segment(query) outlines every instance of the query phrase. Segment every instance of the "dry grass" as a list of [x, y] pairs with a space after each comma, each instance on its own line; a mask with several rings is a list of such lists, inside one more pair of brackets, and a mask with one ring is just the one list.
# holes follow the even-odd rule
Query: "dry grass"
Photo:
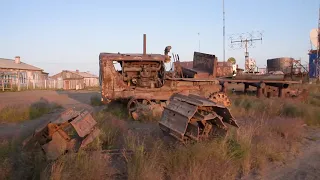
[[[312, 87], [312, 91], [308, 101], [304, 103], [289, 100], [269, 99], [258, 99], [246, 96], [234, 96], [231, 110], [240, 125], [240, 129], [231, 129], [226, 138], [185, 145], [168, 143], [167, 139], [139, 134], [132, 130], [128, 131], [128, 125], [126, 108], [119, 104], [108, 105], [106, 109], [98, 112], [94, 116], [102, 132], [101, 136], [92, 143], [87, 149], [92, 151], [82, 151], [77, 154], [67, 154], [55, 162], [47, 163], [47, 166], [36, 166], [34, 162], [41, 162], [41, 156], [32, 156], [32, 165], [31, 174], [24, 171], [17, 177], [23, 177], [22, 174], [26, 173], [28, 177], [38, 177], [42, 179], [107, 179], [106, 174], [110, 172], [111, 166], [117, 162], [111, 161], [110, 157], [99, 153], [105, 149], [124, 148], [134, 151], [131, 153], [124, 153], [118, 161], [125, 161], [119, 170], [121, 174], [125, 174], [127, 179], [155, 180], [160, 179], [182, 179], [186, 180], [197, 179], [233, 179], [245, 176], [252, 172], [262, 173], [265, 168], [270, 162], [279, 163], [284, 163], [288, 157], [295, 156], [299, 151], [304, 133], [303, 123], [314, 126], [320, 125], [318, 100], [319, 89]], [[12, 167], [16, 166], [10, 158], [1, 155], [7, 153], [9, 148], [0, 148], [1, 165], [0, 174], [5, 176], [0, 176], [3, 180], [15, 171]]]
[[[291, 155], [295, 155], [298, 151], [303, 132], [303, 128], [299, 120], [279, 118], [275, 120], [249, 120], [237, 131], [231, 131], [225, 139], [218, 139], [211, 141], [197, 143], [184, 146], [177, 144], [168, 148], [167, 143], [161, 140], [156, 140], [150, 145], [148, 138], [134, 135], [127, 136], [127, 142], [128, 148], [134, 150], [133, 155], [127, 157], [128, 179], [188, 179], [234, 179], [237, 177], [246, 175], [254, 170], [261, 172], [269, 161], [280, 162], [284, 162], [287, 157]], [[286, 124], [290, 121], [289, 125]]]
[[56, 161], [49, 164], [46, 168], [41, 175], [41, 179], [60, 180], [67, 179], [74, 180], [83, 179], [88, 180], [105, 179], [107, 168], [109, 161], [109, 156], [101, 153], [99, 151], [89, 152], [80, 151], [80, 152], [72, 154], [70, 153], [62, 157]]
[[21, 146], [21, 139], [14, 139], [9, 141], [5, 140], [0, 141], [0, 179], [40, 179], [40, 174], [42, 170], [45, 165], [45, 160], [43, 154], [40, 150], [31, 152], [24, 151]]
[[93, 95], [92, 97], [91, 95], [90, 101], [92, 106], [99, 106], [103, 105], [103, 104], [101, 100], [101, 96], [99, 95]]
[[[233, 114], [237, 117], [258, 117], [268, 117], [266, 118], [280, 117], [299, 118], [303, 120], [307, 125], [316, 126], [320, 126], [320, 106], [315, 106], [314, 101], [316, 101], [314, 96], [310, 96], [308, 102], [304, 103], [295, 100], [287, 99], [277, 99], [279, 98], [271, 99], [258, 99], [254, 97], [243, 96], [239, 96], [234, 98], [232, 110]], [[310, 102], [311, 99], [313, 102]]]
[[[127, 149], [134, 150], [132, 154], [124, 154], [126, 165], [124, 172], [128, 179], [193, 179], [233, 179], [244, 176], [253, 171], [263, 174], [263, 169], [271, 162], [276, 162], [283, 163], [290, 156], [296, 155], [299, 152], [300, 142], [303, 136], [303, 124], [306, 119], [306, 112], [298, 111], [296, 108], [297, 104], [290, 104], [289, 101], [278, 103], [271, 99], [260, 100], [250, 97], [242, 96], [235, 99], [232, 109], [241, 126], [238, 130], [233, 129], [225, 139], [217, 139], [210, 141], [191, 144], [184, 146], [177, 144], [169, 146], [166, 140], [161, 139], [148, 136], [142, 136], [127, 130], [123, 122], [118, 114], [108, 108], [96, 114], [95, 118], [103, 130], [103, 134], [95, 145], [96, 149], [104, 149], [124, 147]], [[74, 172], [73, 167], [55, 165], [55, 175], [60, 177], [72, 177], [66, 175], [67, 171], [71, 174]], [[100, 172], [95, 172], [88, 170], [84, 166], [74, 165], [78, 170], [91, 172], [99, 175], [94, 177], [100, 177]], [[72, 160], [67, 160], [76, 164], [80, 162]], [[107, 167], [104, 171], [108, 171]]]
[[3, 123], [18, 123], [26, 120], [30, 120], [35, 119], [42, 116], [43, 115], [57, 109], [62, 108], [61, 106], [55, 103], [50, 103], [46, 100], [45, 99], [41, 99], [40, 101], [33, 103], [30, 105], [15, 105], [4, 107], [4, 108], [0, 110], [0, 124]]
[[1, 142], [0, 140], [0, 179], [8, 179], [13, 168], [12, 166], [12, 162], [10, 158], [9, 157], [10, 152], [11, 148], [11, 144], [7, 141], [6, 140], [2, 140]]
[[118, 118], [119, 119], [128, 119], [129, 116], [128, 113], [126, 106], [126, 104], [121, 102], [115, 101], [107, 105], [105, 109], [103, 110], [108, 113], [109, 113], [114, 116]]

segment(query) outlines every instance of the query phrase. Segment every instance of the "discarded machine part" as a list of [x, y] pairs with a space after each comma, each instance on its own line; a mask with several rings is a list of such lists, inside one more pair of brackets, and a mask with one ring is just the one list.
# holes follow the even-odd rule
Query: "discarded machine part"
[[63, 154], [69, 151], [77, 151], [82, 148], [89, 144], [98, 136], [100, 131], [95, 126], [97, 122], [93, 118], [90, 113], [86, 110], [77, 111], [71, 108], [61, 113], [58, 119], [45, 125], [45, 126], [40, 128], [35, 131], [33, 135], [28, 138], [23, 142], [23, 146], [33, 145], [37, 143], [39, 144], [45, 153], [48, 160], [54, 160]]
[[236, 127], [239, 127], [236, 121], [231, 114], [228, 108], [222, 105], [219, 105], [210, 100], [200, 96], [189, 94], [188, 96], [180, 94], [174, 94], [170, 99], [170, 103], [164, 109], [159, 125], [162, 131], [166, 133], [183, 142], [190, 140], [194, 140], [197, 141], [202, 140], [219, 135], [219, 132], [226, 133], [228, 129], [226, 123]]
[[218, 104], [222, 105], [226, 107], [229, 107], [231, 105], [231, 101], [230, 100], [226, 94], [222, 92], [216, 92], [211, 94], [210, 93], [209, 99], [214, 102]]

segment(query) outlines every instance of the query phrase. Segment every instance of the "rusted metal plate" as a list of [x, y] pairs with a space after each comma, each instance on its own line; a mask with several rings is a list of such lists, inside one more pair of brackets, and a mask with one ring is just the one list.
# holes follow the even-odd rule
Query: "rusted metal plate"
[[58, 124], [66, 122], [71, 120], [78, 116], [80, 113], [80, 111], [78, 111], [72, 108], [68, 108], [68, 109], [61, 113], [59, 117], [51, 123], [53, 123]]
[[200, 131], [198, 125], [199, 124], [188, 124], [186, 132], [186, 135], [193, 139], [197, 141], [198, 139], [199, 141], [199, 135]]
[[239, 127], [236, 121], [232, 115], [229, 109], [224, 107], [214, 106], [213, 105], [213, 109], [216, 114], [222, 117], [222, 121], [230, 124], [236, 127]]
[[193, 63], [193, 68], [201, 70], [206, 72], [210, 74], [211, 75], [213, 75], [214, 71], [214, 65], [216, 60], [217, 62], [216, 56], [211, 54], [207, 54], [198, 52], [194, 52]]
[[93, 140], [99, 136], [100, 132], [101, 131], [97, 128], [95, 128], [82, 142], [80, 147], [82, 148], [86, 146], [92, 142], [93, 142]]
[[185, 116], [189, 119], [194, 115], [197, 109], [197, 106], [192, 105], [187, 103], [175, 100], [171, 100], [169, 105], [166, 107], [165, 108], [172, 111], [180, 114], [181, 115]]
[[80, 137], [84, 137], [85, 136], [91, 132], [93, 127], [98, 123], [96, 122], [88, 111], [84, 111], [75, 119], [71, 122], [71, 124], [77, 132]]
[[201, 106], [215, 106], [224, 107], [222, 106], [217, 104], [210, 100], [203, 97], [192, 94], [189, 94], [188, 97], [201, 102], [202, 103], [198, 105]]
[[235, 79], [242, 80], [261, 80], [259, 81], [266, 80], [284, 80], [284, 74], [248, 74], [242, 73], [244, 74], [237, 75], [233, 78]]
[[57, 132], [52, 135], [52, 140], [48, 143], [43, 145], [42, 147], [46, 154], [47, 159], [50, 160], [54, 160], [56, 159], [64, 153], [67, 149], [67, 141]]
[[188, 96], [180, 94], [177, 93], [177, 94], [172, 95], [170, 99], [170, 101], [175, 99], [176, 100], [183, 102], [188, 102], [186, 103], [192, 104], [198, 106], [204, 105], [203, 104], [203, 102]]
[[218, 77], [232, 76], [233, 72], [233, 67], [231, 63], [227, 62], [217, 62], [216, 75]]
[[184, 116], [169, 109], [165, 108], [161, 119], [159, 123], [172, 131], [174, 131], [182, 137], [184, 136], [189, 121], [188, 117]]
[[100, 53], [99, 58], [100, 59], [104, 61], [138, 61], [136, 60], [143, 61], [164, 61], [166, 60], [166, 56], [161, 54], [149, 54], [145, 55], [141, 54], [137, 54], [123, 53], [124, 54], [116, 53]]
[[211, 114], [205, 115], [203, 115], [199, 113], [195, 113], [194, 118], [196, 118], [197, 121], [204, 121], [213, 119], [217, 117], [217, 115], [215, 114], [209, 113]]

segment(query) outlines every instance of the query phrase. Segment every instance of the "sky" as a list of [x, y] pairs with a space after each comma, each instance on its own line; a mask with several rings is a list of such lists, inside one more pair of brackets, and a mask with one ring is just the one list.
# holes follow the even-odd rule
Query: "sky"
[[[106, 0], [57, 0], [53, 1], [19, 0], [0, 0], [0, 58], [14, 59], [15, 56], [21, 56], [21, 61], [41, 68], [53, 75], [63, 70], [72, 70], [89, 71], [98, 75], [99, 67], [99, 56], [100, 52], [142, 53], [143, 33], [147, 34], [147, 53], [163, 53], [166, 46], [172, 46], [171, 52], [179, 55], [181, 61], [192, 61], [194, 51], [199, 51], [199, 41], [201, 52], [217, 55], [219, 61], [223, 61], [223, 15], [222, 0], [157, 0], [120, 0], [116, 1]], [[225, 36], [226, 58], [234, 57], [240, 67], [244, 68], [244, 48], [231, 48], [230, 38], [237, 40], [242, 33], [263, 32], [262, 41], [256, 41], [254, 47], [249, 48], [250, 57], [256, 60], [258, 67], [265, 67], [267, 59], [278, 57], [291, 57], [308, 62], [308, 51], [311, 47], [309, 35], [311, 29], [318, 27], [319, 6], [320, 0], [225, 0]]]

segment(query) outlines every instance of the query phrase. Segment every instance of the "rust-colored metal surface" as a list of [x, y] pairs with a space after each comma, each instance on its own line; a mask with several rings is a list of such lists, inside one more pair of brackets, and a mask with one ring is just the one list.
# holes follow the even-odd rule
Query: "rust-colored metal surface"
[[[101, 92], [103, 101], [107, 103], [113, 100], [120, 99], [125, 99], [130, 100], [128, 104], [128, 113], [135, 119], [139, 118], [140, 114], [137, 109], [136, 105], [144, 105], [142, 101], [149, 101], [148, 105], [153, 104], [160, 105], [168, 100], [174, 93], [191, 94], [196, 94], [200, 96], [214, 100], [227, 106], [230, 104], [226, 96], [221, 96], [217, 94], [214, 97], [213, 94], [219, 92], [226, 93], [228, 84], [231, 83], [243, 83], [246, 91], [250, 85], [257, 88], [257, 96], [260, 97], [265, 93], [265, 86], [277, 87], [280, 93], [290, 85], [288, 84], [300, 83], [296, 81], [285, 81], [282, 75], [275, 74], [263, 75], [245, 74], [241, 73], [237, 74], [235, 78], [229, 77], [233, 74], [232, 69], [232, 64], [223, 62], [217, 62], [216, 55], [207, 54], [198, 52], [194, 52], [194, 58], [192, 62], [192, 67], [190, 62], [180, 62], [179, 58], [174, 58], [175, 70], [168, 72], [165, 69], [165, 64], [172, 58], [168, 55], [171, 49], [171, 45], [166, 47], [163, 55], [159, 54], [147, 54], [146, 49], [146, 37], [144, 34], [143, 47], [143, 54], [137, 54], [107, 53], [101, 53], [99, 57]], [[114, 62], [118, 63], [120, 67], [115, 69]]]
[[207, 54], [198, 52], [194, 52], [193, 63], [193, 69], [208, 73], [210, 75], [214, 77], [216, 76], [215, 68], [213, 67], [216, 67], [217, 59], [215, 55]]
[[201, 53], [199, 52], [195, 52], [194, 55], [194, 60], [192, 61], [178, 62], [173, 63], [176, 68], [178, 65], [182, 67], [185, 75], [184, 77], [187, 78], [204, 78], [225, 77], [231, 77], [233, 74], [233, 68], [231, 63], [227, 62], [218, 62], [216, 57], [214, 55]]
[[77, 132], [80, 137], [84, 137], [91, 132], [93, 128], [97, 123], [93, 118], [89, 112], [88, 111], [84, 111], [72, 121], [70, 123], [74, 128]]
[[[40, 144], [45, 153], [48, 160], [54, 160], [56, 159], [68, 151], [76, 151], [81, 147], [82, 148], [90, 143], [98, 136], [100, 131], [95, 126], [96, 122], [87, 110], [82, 110], [78, 111], [71, 108], [63, 112], [58, 119], [55, 120], [36, 130], [34, 134], [26, 139], [23, 143], [23, 147], [32, 146], [36, 144]], [[71, 132], [76, 132], [76, 134]]]
[[[141, 54], [127, 54], [101, 53], [99, 57], [100, 63], [100, 82], [102, 89], [102, 96], [104, 101], [107, 102], [117, 99], [131, 99], [131, 98], [154, 101], [167, 101], [173, 93], [184, 92], [191, 92], [199, 94], [208, 93], [204, 91], [203, 85], [209, 88], [214, 92], [220, 91], [221, 86], [217, 80], [209, 80], [208, 75], [213, 75], [213, 64], [216, 59], [214, 55], [205, 54], [196, 52], [194, 66], [197, 68], [203, 68], [204, 72], [202, 73], [197, 72], [197, 78], [190, 78], [182, 79], [174, 77], [170, 77], [169, 74], [165, 70], [165, 64], [170, 58], [169, 54], [171, 47], [167, 46], [164, 51], [164, 55], [156, 54], [148, 54], [144, 52]], [[115, 61], [121, 65], [121, 70], [116, 70], [113, 63]], [[211, 65], [208, 70], [207, 65]], [[204, 78], [207, 80], [198, 80]], [[146, 43], [144, 37], [144, 44]], [[184, 72], [181, 74], [185, 75]]]
[[217, 62], [216, 75], [218, 77], [232, 77], [233, 73], [233, 68], [231, 63], [227, 62]]
[[188, 96], [180, 94], [174, 94], [170, 99], [168, 106], [164, 108], [161, 119], [159, 122], [160, 127], [165, 133], [170, 135], [183, 142], [185, 142], [189, 140], [193, 140], [197, 141], [206, 139], [217, 135], [214, 131], [218, 129], [224, 131], [224, 134], [228, 130], [228, 126], [225, 123], [229, 124], [236, 127], [239, 127], [235, 120], [228, 109], [224, 106], [216, 103], [206, 98], [192, 94], [189, 94]]
[[67, 141], [57, 132], [56, 132], [51, 136], [51, 140], [50, 142], [43, 145], [42, 144], [42, 149], [45, 151], [47, 159], [50, 160], [54, 160], [56, 159], [63, 154], [64, 154], [67, 149], [67, 145], [68, 141]]

